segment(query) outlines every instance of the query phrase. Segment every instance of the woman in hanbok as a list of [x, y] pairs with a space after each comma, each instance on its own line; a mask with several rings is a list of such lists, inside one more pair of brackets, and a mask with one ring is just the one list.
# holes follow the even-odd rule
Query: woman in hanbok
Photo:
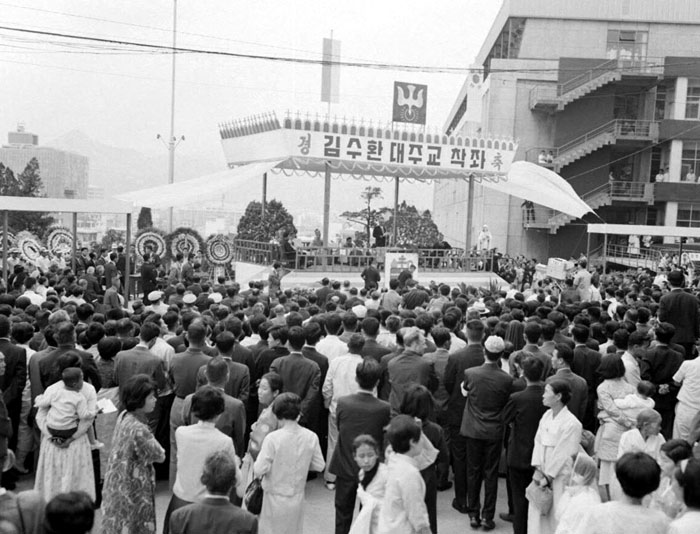
[[584, 452], [579, 452], [575, 460], [570, 480], [560, 500], [556, 518], [558, 522], [555, 534], [570, 534], [574, 532], [577, 526], [582, 519], [588, 507], [601, 503], [601, 501], [597, 486], [597, 469], [595, 461]]
[[658, 489], [652, 493], [650, 498], [649, 507], [663, 511], [670, 519], [674, 519], [680, 516], [686, 508], [676, 486], [675, 479], [675, 474], [677, 469], [683, 461], [692, 457], [692, 447], [687, 441], [679, 439], [672, 439], [665, 443], [661, 448], [658, 461], [661, 468], [661, 477]]
[[308, 471], [321, 472], [325, 465], [317, 435], [297, 424], [301, 413], [301, 400], [298, 395], [291, 393], [284, 393], [275, 400], [272, 409], [280, 424], [280, 428], [265, 437], [261, 450], [254, 464], [254, 476], [262, 477], [263, 499], [259, 527], [259, 534], [303, 534], [304, 494]]
[[603, 357], [598, 371], [603, 380], [597, 389], [600, 426], [597, 432], [594, 448], [596, 456], [599, 461], [599, 485], [603, 487], [608, 499], [610, 499], [610, 485], [614, 480], [615, 463], [618, 458], [619, 443], [623, 433], [634, 426], [636, 422], [629, 419], [615, 404], [615, 399], [621, 399], [636, 392], [636, 388], [624, 380], [625, 368], [621, 359], [618, 355], [612, 354]]
[[555, 379], [545, 386], [543, 397], [543, 404], [550, 408], [541, 418], [535, 438], [531, 464], [535, 469], [532, 481], [543, 487], [548, 487], [552, 490], [553, 504], [546, 516], [530, 502], [528, 511], [528, 532], [540, 534], [553, 534], [556, 530], [560, 501], [573, 466], [573, 460], [579, 449], [582, 433], [582, 424], [566, 407], [571, 398], [571, 390], [569, 384], [563, 380]]
[[[36, 423], [41, 432], [41, 442], [34, 489], [38, 491], [47, 502], [60, 493], [71, 491], [83, 491], [94, 501], [96, 496], [91, 448], [87, 433], [92, 424], [92, 420], [81, 420], [75, 433], [60, 444], [53, 443], [46, 423], [49, 407], [38, 408]], [[75, 367], [80, 368], [81, 360], [77, 352], [69, 351], [59, 357], [56, 366], [58, 377], [65, 368]], [[86, 381], [79, 392], [86, 397], [88, 409], [91, 413], [97, 413], [97, 395], [93, 386]]]
[[384, 497], [388, 473], [386, 465], [378, 461], [380, 453], [379, 447], [374, 438], [366, 433], [353, 439], [353, 456], [360, 469], [359, 476], [359, 484], [357, 490], [357, 497], [361, 504], [361, 509], [351, 527], [349, 534], [376, 534], [378, 530], [379, 514]]
[[260, 406], [264, 407], [257, 420], [251, 427], [250, 438], [247, 451], [243, 459], [241, 469], [241, 479], [237, 484], [237, 494], [242, 499], [246, 489], [253, 479], [253, 465], [259, 454], [265, 437], [279, 427], [279, 422], [272, 410], [272, 403], [282, 391], [283, 384], [280, 376], [273, 371], [262, 376], [258, 386], [258, 397]]
[[121, 388], [121, 404], [125, 410], [119, 416], [113, 438], [107, 473], [104, 478], [102, 512], [102, 534], [152, 534], [156, 532], [155, 487], [156, 483], [153, 462], [164, 462], [166, 453], [152, 434], [148, 425], [147, 415], [154, 410], [156, 403], [156, 386], [147, 375], [137, 374], [129, 379]]

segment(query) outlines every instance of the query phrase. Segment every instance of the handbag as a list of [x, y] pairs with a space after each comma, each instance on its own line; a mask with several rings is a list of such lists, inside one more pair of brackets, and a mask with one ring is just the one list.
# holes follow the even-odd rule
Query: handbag
[[553, 495], [551, 487], [541, 487], [537, 482], [533, 480], [526, 489], [525, 493], [526, 497], [531, 504], [540, 511], [540, 515], [547, 515], [551, 510], [553, 502]]
[[254, 515], [259, 515], [261, 511], [264, 491], [263, 490], [260, 478], [254, 478], [245, 490], [244, 502], [247, 510]]

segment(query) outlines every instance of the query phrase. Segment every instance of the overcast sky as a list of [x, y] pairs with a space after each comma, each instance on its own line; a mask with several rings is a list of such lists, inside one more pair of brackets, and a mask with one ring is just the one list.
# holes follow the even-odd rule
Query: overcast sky
[[[345, 2], [300, 0], [254, 1], [222, 0], [178, 0], [178, 46], [241, 53], [320, 59], [322, 39], [332, 34], [341, 41], [341, 60], [446, 67], [469, 67], [484, 39], [501, 4], [500, 0], [354, 0]], [[171, 56], [164, 54], [148, 54], [86, 45], [59, 45], [70, 41], [0, 30], [0, 139], [6, 143], [6, 133], [21, 122], [44, 141], [77, 129], [107, 144], [151, 153], [165, 149], [155, 137], [169, 132]], [[320, 102], [321, 66], [186, 54], [177, 54], [176, 134], [187, 136], [177, 152], [221, 158], [217, 122], [267, 111], [325, 112], [327, 105]], [[0, 0], [0, 25], [112, 39], [171, 45], [173, 0]], [[425, 73], [342, 67], [340, 84], [340, 103], [333, 106], [332, 115], [389, 121], [394, 80], [428, 84], [428, 125], [441, 127], [466, 76], [462, 74]]]

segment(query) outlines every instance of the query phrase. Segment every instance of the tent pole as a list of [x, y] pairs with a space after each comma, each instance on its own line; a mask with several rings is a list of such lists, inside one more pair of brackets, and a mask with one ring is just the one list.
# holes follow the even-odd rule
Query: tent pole
[[604, 275], [606, 271], [607, 257], [607, 247], [608, 237], [607, 233], [605, 234], [604, 235], [603, 256], [603, 273]]
[[8, 211], [4, 209], [3, 214], [3, 281], [5, 289], [9, 294], [8, 281], [8, 239]]
[[130, 283], [130, 259], [131, 233], [132, 213], [126, 213], [126, 236], [125, 259], [124, 288], [123, 287], [124, 293], [125, 307], [128, 307]]
[[392, 246], [396, 247], [397, 245], [398, 212], [399, 194], [399, 178], [397, 175], [395, 178], [394, 202], [393, 217], [392, 240]]
[[261, 215], [262, 222], [265, 220], [266, 212], [266, 207], [267, 185], [267, 173], [263, 173], [262, 192]]
[[466, 222], [465, 245], [465, 254], [468, 259], [472, 246], [472, 236], [473, 214], [474, 191], [473, 187], [474, 183], [474, 177], [471, 175], [468, 185], [467, 213]]
[[324, 202], [323, 207], [323, 243], [325, 247], [330, 246], [329, 239], [330, 208], [331, 186], [331, 175], [329, 163], [326, 161], [325, 166]]
[[77, 254], [78, 249], [77, 246], [78, 239], [77, 232], [77, 219], [78, 215], [76, 211], [72, 215], [72, 222], [73, 240], [72, 253], [71, 268], [74, 274], [76, 274]]
[[589, 233], [587, 233], [587, 241], [586, 258], [589, 263], [590, 263], [590, 250], [591, 238], [591, 234]]

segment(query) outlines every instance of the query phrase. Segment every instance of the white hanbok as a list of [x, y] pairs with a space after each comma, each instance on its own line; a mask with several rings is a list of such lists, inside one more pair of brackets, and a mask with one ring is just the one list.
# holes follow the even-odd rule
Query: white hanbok
[[[379, 515], [384, 497], [388, 475], [388, 471], [385, 464], [379, 464], [376, 474], [365, 489], [362, 485], [358, 485], [357, 495], [362, 507], [351, 527], [349, 534], [376, 534], [378, 530]], [[362, 477], [363, 473], [362, 471], [359, 476]]]
[[551, 408], [542, 417], [536, 434], [532, 458], [532, 466], [539, 469], [548, 477], [552, 478], [553, 503], [552, 508], [547, 515], [543, 515], [536, 507], [530, 504], [528, 512], [528, 532], [543, 534], [553, 534], [557, 526], [557, 516], [561, 498], [573, 466], [573, 459], [579, 450], [582, 432], [582, 426], [580, 422], [565, 406], [554, 418]]
[[294, 534], [303, 533], [304, 501], [304, 493], [307, 476], [310, 470], [319, 472], [323, 470], [325, 464], [317, 435], [295, 423], [285, 425], [269, 434], [264, 438], [260, 452], [254, 464], [254, 475], [262, 478], [264, 494], [259, 523], [259, 534]]

